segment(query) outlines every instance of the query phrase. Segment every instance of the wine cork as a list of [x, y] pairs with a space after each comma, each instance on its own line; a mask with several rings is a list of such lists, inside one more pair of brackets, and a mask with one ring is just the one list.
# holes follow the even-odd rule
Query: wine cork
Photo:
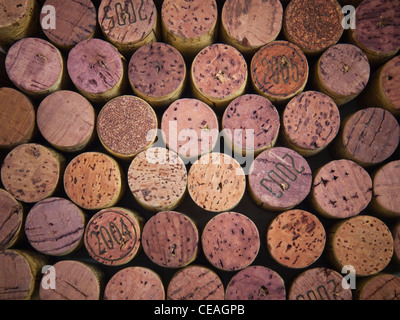
[[158, 13], [153, 0], [131, 0], [127, 1], [115, 0], [102, 0], [98, 10], [98, 21], [105, 38], [117, 48], [122, 54], [130, 56], [133, 52], [142, 46], [155, 41], [160, 38], [159, 21]]
[[393, 256], [394, 261], [398, 264], [400, 264], [400, 222], [397, 222], [392, 229], [392, 234], [394, 242], [394, 258]]
[[217, 144], [219, 132], [219, 125], [217, 117], [214, 111], [206, 104], [198, 99], [188, 98], [182, 98], [173, 102], [163, 114], [161, 122], [161, 128], [166, 146], [177, 153], [185, 161], [193, 160], [212, 151]]
[[0, 101], [2, 101], [2, 105], [0, 113], [0, 121], [2, 125], [0, 128], [0, 149], [12, 149], [18, 145], [30, 142], [33, 139], [35, 131], [35, 108], [30, 99], [22, 93], [12, 88], [2, 87], [4, 88], [0, 88]]
[[286, 293], [284, 281], [278, 273], [264, 266], [250, 266], [235, 274], [231, 279], [226, 289], [225, 300], [286, 300]]
[[219, 212], [231, 210], [238, 205], [243, 197], [246, 187], [246, 180], [243, 169], [235, 159], [226, 154], [220, 153], [211, 153], [203, 156], [192, 165], [189, 171], [188, 178], [188, 191], [191, 198], [199, 207], [211, 212]]
[[186, 73], [187, 73], [185, 61], [179, 51], [169, 44], [159, 42], [147, 44], [140, 48], [132, 55], [129, 65], [129, 81], [134, 94], [140, 97], [149, 103], [153, 108], [164, 108], [168, 106], [174, 101], [181, 98], [186, 87], [187, 78]]
[[89, 221], [85, 230], [84, 239], [85, 246], [90, 256], [97, 261], [105, 265], [114, 266], [118, 266], [123, 265], [131, 261], [137, 254], [141, 246], [141, 240], [143, 224], [143, 218], [136, 212], [126, 208], [116, 207], [112, 207], [97, 212]]
[[6, 190], [14, 196], [18, 200], [27, 203], [34, 203], [49, 197], [53, 195], [57, 190], [61, 182], [61, 179], [65, 164], [65, 160], [63, 156], [55, 151], [42, 145], [34, 143], [21, 144], [9, 152], [3, 162], [1, 170], [1, 176], [2, 182]]
[[344, 279], [342, 275], [335, 270], [323, 267], [309, 269], [303, 272], [295, 278], [290, 287], [288, 297], [289, 300], [352, 300], [353, 296], [351, 288], [344, 289], [342, 284]]
[[221, 43], [215, 43], [201, 50], [193, 61], [191, 69], [191, 78], [192, 90], [194, 97], [203, 101], [222, 113], [229, 103], [236, 98], [244, 93], [247, 87], [248, 77], [247, 63], [242, 54], [232, 46]]
[[104, 300], [165, 300], [165, 289], [162, 280], [159, 275], [150, 269], [142, 267], [128, 267], [117, 272], [107, 283], [104, 293]]
[[162, 32], [164, 41], [178, 49], [185, 58], [192, 59], [199, 52], [206, 47], [212, 44], [216, 41], [218, 30], [217, 21], [218, 23], [218, 12], [216, 0], [194, 0], [190, 2], [183, 0], [166, 0], [162, 2], [161, 12]]
[[224, 2], [221, 17], [221, 35], [223, 42], [233, 46], [239, 50], [242, 54], [253, 54], [264, 45], [275, 40], [278, 36], [282, 28], [283, 10], [281, 2], [277, 0], [269, 1], [258, 0], [249, 2], [245, 0], [229, 0]]
[[86, 221], [85, 215], [79, 207], [69, 200], [57, 197], [53, 197], [37, 202], [31, 209], [26, 217], [25, 228], [25, 233], [29, 242], [34, 249], [43, 254], [53, 256], [65, 256], [77, 250], [83, 243], [83, 237]]
[[27, 95], [40, 99], [51, 93], [65, 88], [67, 84], [67, 74], [64, 59], [59, 50], [48, 41], [38, 38], [26, 38], [20, 40], [14, 44], [8, 51], [5, 63], [8, 76], [15, 86]]
[[257, 93], [266, 97], [274, 104], [282, 105], [286, 104], [289, 100], [303, 91], [307, 83], [309, 75], [309, 66], [306, 56], [300, 48], [294, 44], [287, 41], [279, 40], [281, 41], [274, 41], [262, 47], [256, 52], [251, 61], [250, 69], [252, 86]]
[[48, 262], [45, 256], [33, 251], [27, 250], [22, 250], [9, 249], [5, 250], [0, 250], [0, 268], [2, 271], [0, 274], [0, 300], [27, 300], [36, 298], [38, 291], [38, 279], [41, 273], [42, 267], [44, 267]]
[[104, 103], [114, 98], [123, 94], [127, 84], [127, 63], [125, 59], [113, 45], [103, 40], [94, 38], [82, 41], [75, 46], [70, 52], [68, 56], [67, 66], [69, 75], [77, 90], [90, 101], [94, 103]]
[[282, 119], [282, 136], [284, 144], [290, 147], [302, 155], [306, 157], [315, 155], [319, 153], [327, 147], [331, 143], [338, 133], [340, 128], [340, 114], [337, 106], [330, 97], [320, 92], [314, 91], [306, 91], [293, 98], [286, 106], [283, 112]]
[[204, 228], [201, 238], [202, 247], [204, 254], [210, 263], [215, 267], [221, 270], [228, 271], [235, 271], [243, 269], [249, 266], [254, 261], [258, 254], [260, 247], [260, 239], [257, 227], [253, 221], [246, 216], [242, 214], [234, 212], [225, 212], [219, 214], [211, 219]]
[[378, 65], [386, 61], [397, 54], [400, 48], [400, 31], [396, 27], [400, 22], [400, 3], [395, 0], [366, 0], [358, 5], [355, 12], [355, 19], [356, 29], [350, 29], [350, 40], [359, 47], [366, 53], [371, 64]]
[[400, 277], [392, 274], [382, 273], [384, 274], [375, 275], [361, 280], [356, 290], [355, 296], [357, 300], [400, 300]]
[[176, 208], [183, 200], [186, 194], [187, 186], [187, 170], [183, 161], [176, 153], [165, 148], [151, 148], [137, 155], [132, 161], [128, 170], [128, 185], [136, 201], [144, 208], [149, 211], [154, 212], [172, 210]]
[[194, 265], [181, 269], [174, 274], [169, 283], [167, 289], [167, 300], [224, 300], [224, 287], [222, 282], [218, 275], [212, 270], [206, 267]]
[[341, 43], [328, 48], [321, 56], [318, 60], [314, 68], [314, 83], [317, 90], [329, 96], [339, 107], [355, 99], [365, 88], [369, 80], [370, 74], [370, 66], [366, 54], [356, 46], [349, 44]]
[[[105, 274], [100, 268], [93, 264], [79, 261], [69, 260], [56, 262], [52, 267], [53, 269], [43, 276], [39, 294], [41, 300], [100, 300], [102, 297], [105, 278]], [[52, 275], [56, 279], [51, 280]], [[45, 283], [47, 279], [50, 283]]]
[[246, 94], [235, 99], [229, 104], [225, 111], [221, 121], [222, 122], [223, 134], [228, 143], [234, 151], [242, 155], [251, 154], [258, 154], [265, 150], [274, 146], [278, 137], [280, 126], [280, 117], [278, 112], [274, 105], [266, 98], [262, 96], [254, 94]]
[[352, 266], [355, 270], [356, 277], [361, 277], [374, 275], [384, 270], [391, 260], [393, 255], [393, 238], [391, 232], [384, 222], [375, 217], [367, 215], [360, 215], [341, 221], [332, 227], [328, 236], [327, 249], [327, 253], [336, 269], [341, 270], [345, 266]]
[[41, 134], [54, 148], [64, 152], [76, 152], [84, 150], [94, 138], [95, 134], [95, 121], [96, 115], [93, 107], [89, 101], [81, 95], [73, 91], [66, 90], [62, 90], [53, 93], [43, 99], [38, 108], [37, 113], [37, 122], [38, 128]]
[[0, 189], [0, 250], [12, 248], [14, 246], [25, 236], [22, 230], [22, 227], [25, 215], [24, 216], [25, 211], [22, 203], [17, 200], [9, 193], [5, 189]]
[[268, 228], [266, 237], [268, 250], [273, 259], [277, 262], [286, 267], [294, 269], [299, 269], [308, 267], [319, 259], [324, 250], [326, 238], [325, 230], [323, 225], [316, 216], [309, 212], [298, 209], [293, 209], [279, 214], [271, 223]]
[[371, 209], [377, 214], [379, 214], [385, 217], [398, 218], [400, 217], [400, 196], [399, 198], [400, 190], [400, 160], [394, 160], [383, 165], [377, 169], [372, 175], [372, 189], [373, 195], [371, 201]]
[[158, 123], [157, 115], [151, 106], [146, 102], [140, 98], [134, 96], [124, 95], [115, 98], [108, 102], [101, 110], [97, 119], [97, 130], [98, 136], [104, 148], [115, 157], [125, 160], [130, 160], [139, 153], [151, 146], [156, 138]]
[[151, 217], [144, 226], [142, 236], [142, 245], [145, 253], [151, 261], [160, 266], [168, 268], [179, 268], [187, 266], [197, 258], [199, 247], [199, 233], [196, 225], [189, 217], [182, 213], [174, 211], [162, 211]]
[[[56, 0], [46, 0], [43, 5], [40, 17], [41, 25], [43, 32], [50, 41], [57, 47], [62, 50], [67, 51], [71, 50], [74, 46], [80, 42], [94, 37], [96, 30], [96, 23], [97, 14], [96, 9], [91, 0], [70, 1]], [[50, 25], [51, 21], [47, 18], [53, 11], [55, 15], [54, 18], [55, 26]], [[52, 5], [54, 11], [43, 10]]]
[[321, 53], [331, 46], [337, 44], [343, 33], [342, 21], [344, 17], [342, 12], [342, 8], [336, 0], [317, 0], [312, 2], [305, 0], [294, 0], [289, 3], [284, 12], [283, 17], [283, 26], [282, 28], [284, 37], [289, 41], [300, 47], [307, 55], [316, 55]]
[[281, 211], [290, 209], [301, 203], [308, 195], [311, 189], [312, 179], [312, 171], [307, 161], [298, 153], [288, 148], [282, 147], [275, 147], [263, 152], [255, 158], [249, 170], [248, 183], [250, 194], [255, 203], [267, 210]]

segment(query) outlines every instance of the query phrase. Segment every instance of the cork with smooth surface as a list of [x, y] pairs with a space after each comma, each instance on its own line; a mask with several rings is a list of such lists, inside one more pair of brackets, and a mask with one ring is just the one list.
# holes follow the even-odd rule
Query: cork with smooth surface
[[318, 218], [312, 213], [299, 209], [293, 209], [279, 214], [271, 223], [267, 230], [266, 240], [268, 250], [274, 260], [284, 266], [293, 269], [300, 269], [308, 267], [319, 259], [325, 248], [326, 236], [325, 228]]
[[0, 248], [1, 250], [10, 248], [17, 244], [20, 240], [24, 238], [23, 225], [24, 220], [25, 216], [25, 210], [21, 202], [17, 200], [9, 193], [5, 189], [0, 189]]
[[358, 300], [400, 300], [400, 277], [396, 275], [384, 273], [367, 278], [361, 280], [361, 282], [356, 290], [355, 297]]

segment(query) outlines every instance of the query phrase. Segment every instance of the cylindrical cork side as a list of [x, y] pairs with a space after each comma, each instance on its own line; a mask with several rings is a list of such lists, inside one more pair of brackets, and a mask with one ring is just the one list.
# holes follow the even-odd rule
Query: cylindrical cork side
[[192, 265], [184, 268], [176, 272], [171, 279], [167, 288], [167, 300], [224, 300], [224, 286], [218, 275], [212, 269], [202, 266]]
[[2, 87], [4, 88], [0, 88], [0, 99], [1, 103], [0, 120], [1, 125], [0, 130], [0, 149], [12, 149], [18, 145], [30, 142], [33, 138], [35, 133], [35, 125], [36, 121], [35, 108], [30, 99], [22, 93], [12, 88]]
[[128, 170], [128, 184], [135, 199], [143, 208], [152, 212], [166, 211], [175, 209], [182, 201], [186, 195], [187, 187], [187, 170], [185, 164], [179, 156], [174, 152], [165, 148], [150, 148], [137, 155], [132, 161]]
[[228, 155], [220, 153], [211, 153], [200, 158], [190, 167], [188, 178], [188, 191], [191, 198], [199, 207], [211, 212], [219, 212], [231, 210], [238, 205], [243, 197], [246, 187], [246, 178], [243, 169], [237, 161]]
[[227, 286], [226, 290], [225, 299], [229, 300], [286, 300], [286, 293], [284, 281], [278, 273], [264, 266], [250, 266], [235, 274], [231, 279]]
[[298, 275], [291, 284], [288, 295], [288, 300], [353, 300], [353, 295], [350, 287], [345, 289], [342, 285], [344, 277], [336, 271], [325, 267], [320, 267], [307, 270]]
[[286, 106], [283, 112], [282, 119], [282, 142], [304, 156], [310, 156], [318, 154], [323, 150], [334, 140], [340, 129], [340, 113], [338, 108], [334, 101], [328, 96], [320, 92], [314, 91], [306, 91], [293, 98]]
[[359, 110], [345, 118], [341, 125], [341, 129], [333, 145], [333, 151], [341, 158], [349, 159], [365, 167], [370, 167], [381, 163], [389, 158], [395, 151], [399, 145], [400, 139], [400, 126], [396, 118], [388, 111], [382, 108], [376, 107], [372, 107]]
[[84, 244], [90, 256], [97, 261], [105, 265], [112, 266], [119, 266], [124, 265], [131, 261], [137, 254], [141, 247], [142, 230], [144, 219], [136, 212], [126, 208], [116, 207], [112, 207], [100, 211], [93, 216], [89, 221], [85, 230], [84, 237]]
[[135, 266], [136, 267], [128, 267], [119, 271], [115, 274], [112, 277], [108, 282], [105, 288], [104, 295], [104, 300], [165, 300], [165, 289], [162, 280], [158, 274], [148, 268]]
[[367, 215], [359, 215], [340, 222], [332, 226], [328, 234], [327, 249], [327, 255], [336, 269], [340, 271], [345, 266], [353, 266], [357, 277], [361, 277], [374, 275], [384, 270], [391, 260], [393, 255], [393, 238], [390, 230], [384, 222], [375, 217]]
[[187, 266], [197, 258], [199, 247], [199, 233], [196, 225], [189, 217], [184, 214], [174, 211], [162, 211], [151, 217], [144, 226], [142, 236], [142, 246], [145, 253], [154, 263], [163, 267], [172, 268], [179, 268]]
[[51, 196], [57, 191], [62, 179], [65, 164], [65, 160], [63, 156], [57, 152], [49, 148], [39, 144], [33, 143], [29, 143], [20, 145], [10, 151], [4, 160], [1, 169], [1, 180], [6, 190], [18, 200], [27, 203], [34, 203]]
[[251, 154], [259, 155], [264, 150], [272, 148], [275, 144], [278, 137], [280, 126], [280, 117], [278, 112], [274, 105], [266, 98], [262, 96], [254, 94], [246, 94], [235, 99], [229, 104], [225, 111], [221, 121], [224, 136], [232, 150], [242, 155]]
[[358, 284], [355, 293], [355, 299], [358, 300], [400, 300], [400, 277], [395, 275], [391, 274], [382, 273], [382, 274], [372, 276], [365, 279], [361, 279]]
[[298, 209], [293, 209], [279, 214], [270, 224], [267, 231], [266, 240], [268, 251], [274, 260], [284, 266], [294, 269], [299, 269], [308, 267], [318, 260], [323, 252], [325, 247], [326, 235], [325, 230], [323, 225], [316, 216], [306, 211]]
[[392, 228], [392, 233], [394, 244], [394, 258], [393, 256], [394, 261], [398, 264], [400, 264], [400, 219]]
[[11, 248], [20, 242], [25, 236], [23, 230], [23, 224], [25, 217], [25, 210], [21, 202], [17, 200], [9, 193], [5, 189], [0, 189], [0, 250]]
[[311, 189], [312, 179], [312, 171], [307, 161], [298, 153], [288, 148], [282, 147], [275, 147], [263, 152], [255, 158], [250, 167], [248, 179], [248, 188], [251, 196], [256, 204], [268, 210], [278, 211], [291, 209], [302, 202], [308, 195]]
[[372, 180], [368, 172], [363, 167], [350, 160], [342, 159], [340, 160], [333, 160], [322, 166], [314, 174], [313, 183], [310, 195], [310, 199], [311, 203], [318, 212], [325, 217], [335, 219], [342, 219], [356, 216], [366, 209], [372, 198]]
[[252, 59], [250, 69], [252, 86], [257, 93], [266, 97], [273, 103], [280, 106], [286, 104], [291, 99], [303, 91], [307, 83], [309, 75], [309, 67], [307, 59], [302, 50], [297, 46], [287, 41], [274, 41], [266, 45], [259, 49]]

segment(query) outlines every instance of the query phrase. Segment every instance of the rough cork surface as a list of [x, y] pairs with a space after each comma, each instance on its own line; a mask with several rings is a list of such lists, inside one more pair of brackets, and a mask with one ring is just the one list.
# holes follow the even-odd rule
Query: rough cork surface
[[230, 103], [224, 113], [222, 120], [222, 128], [226, 137], [235, 150], [236, 149], [242, 153], [250, 152], [257, 153], [269, 148], [273, 147], [276, 142], [279, 133], [280, 125], [280, 117], [278, 112], [274, 105], [266, 98], [255, 94], [247, 94], [237, 98]]
[[218, 269], [226, 271], [235, 271], [243, 269], [249, 266], [257, 256], [260, 248], [260, 239], [257, 227], [253, 221], [244, 215], [236, 212], [225, 212], [219, 214], [210, 220], [204, 228], [201, 238], [203, 252], [210, 263]]
[[167, 290], [167, 300], [224, 300], [224, 287], [222, 281], [216, 273], [210, 269], [205, 267], [195, 265], [193, 266], [189, 266], [177, 271], [170, 281]]
[[383, 68], [383, 72], [381, 78], [381, 83], [383, 90], [385, 96], [390, 103], [392, 107], [400, 112], [400, 56], [397, 56], [386, 63]]
[[360, 215], [346, 220], [335, 226], [329, 236], [328, 249], [332, 260], [337, 267], [341, 269], [344, 265], [350, 265], [354, 267], [357, 276], [367, 276], [376, 274], [382, 271], [388, 265], [392, 258], [393, 254], [393, 238], [391, 232], [384, 222], [375, 217], [366, 215]]
[[153, 143], [158, 125], [157, 117], [152, 107], [146, 101], [134, 96], [120, 96], [108, 102], [101, 110], [98, 116], [97, 123], [97, 133], [102, 144], [113, 154], [120, 157], [132, 158], [139, 153], [147, 148]]
[[128, 267], [121, 270], [114, 274], [107, 284], [104, 293], [104, 300], [165, 300], [165, 292], [163, 283], [159, 275], [150, 269], [142, 267]]
[[351, 288], [344, 289], [342, 285], [343, 275], [336, 271], [325, 267], [319, 267], [307, 270], [298, 275], [291, 284], [288, 295], [288, 300], [352, 300], [353, 297]]
[[226, 289], [226, 300], [286, 300], [286, 292], [283, 279], [275, 271], [263, 266], [250, 266], [235, 274], [231, 279]]
[[180, 157], [174, 152], [164, 148], [151, 148], [142, 152], [135, 157], [131, 163], [128, 170], [128, 184], [133, 195], [138, 202], [146, 209], [152, 211], [172, 210], [180, 204], [186, 194], [187, 186], [187, 180], [188, 176], [186, 166]]
[[158, 213], [150, 218], [144, 226], [142, 234], [142, 243], [143, 249], [147, 256], [155, 263], [163, 267], [172, 268], [180, 268], [186, 266], [196, 259], [198, 253], [199, 243], [199, 234], [197, 227], [191, 219], [184, 214], [174, 211], [164, 211]]
[[25, 233], [29, 242], [35, 250], [47, 255], [56, 256], [61, 256], [66, 255], [76, 250], [82, 243], [86, 219], [82, 211], [72, 202], [67, 199], [56, 197], [52, 197], [38, 202], [34, 205], [28, 213], [25, 224]]
[[250, 168], [248, 180], [251, 194], [256, 203], [267, 209], [274, 210], [285, 210], [290, 209], [299, 204], [305, 199], [311, 190], [312, 178], [312, 174], [311, 169], [307, 161], [298, 153], [288, 148], [282, 147], [275, 147], [265, 151], [256, 157]]
[[297, 209], [293, 209], [279, 214], [272, 222], [268, 228], [266, 237], [268, 250], [274, 260], [286, 267], [296, 269], [306, 268], [318, 260], [324, 250], [326, 238], [325, 228], [315, 215], [303, 210]]
[[283, 21], [283, 31], [286, 38], [291, 42], [297, 45], [305, 52], [309, 54], [318, 54], [339, 41], [343, 33], [342, 21], [344, 16], [342, 12], [342, 8], [336, 0], [316, 0], [311, 2], [307, 0], [294, 0], [289, 3], [284, 12]]
[[388, 300], [400, 300], [400, 277], [395, 275], [389, 274], [380, 274], [367, 279], [362, 280], [362, 282], [356, 293], [357, 300], [381, 300], [379, 301]]
[[24, 214], [24, 210], [22, 204], [13, 197], [13, 196], [3, 189], [0, 189], [0, 249], [5, 249], [9, 248], [14, 245], [16, 240], [20, 237], [23, 223]]
[[123, 265], [129, 262], [135, 257], [139, 250], [141, 241], [142, 219], [137, 213], [128, 209], [116, 207], [104, 209], [95, 214], [89, 221], [85, 230], [84, 241], [85, 246], [90, 256], [97, 261], [105, 265], [114, 266], [118, 266]]
[[22, 93], [12, 88], [2, 87], [4, 88], [0, 88], [0, 99], [1, 103], [0, 118], [1, 127], [0, 128], [0, 148], [10, 149], [20, 144], [30, 142], [34, 134], [35, 124], [35, 110], [34, 106], [28, 97], [27, 97]]
[[183, 158], [196, 158], [211, 151], [217, 143], [219, 132], [219, 125], [217, 117], [214, 111], [206, 104], [200, 100], [189, 98], [182, 98], [172, 103], [164, 113], [162, 117], [161, 128], [166, 145], [172, 150], [176, 152]]
[[228, 155], [220, 153], [212, 153], [203, 156], [192, 165], [189, 171], [188, 178], [188, 190], [191, 198], [197, 205], [207, 211], [216, 212], [228, 211], [236, 207], [243, 197], [246, 187], [246, 178], [243, 170], [237, 161]]

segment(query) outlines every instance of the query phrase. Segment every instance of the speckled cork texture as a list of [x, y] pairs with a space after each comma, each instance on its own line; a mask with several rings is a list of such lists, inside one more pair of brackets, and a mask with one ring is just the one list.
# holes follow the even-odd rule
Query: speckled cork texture
[[231, 279], [226, 289], [225, 299], [228, 300], [286, 300], [286, 291], [284, 282], [278, 273], [264, 266], [250, 266], [235, 274]]
[[24, 209], [21, 203], [18, 201], [10, 194], [4, 189], [0, 189], [0, 250], [7, 249], [13, 247], [18, 241], [24, 237], [22, 230], [23, 229]]
[[228, 155], [220, 153], [212, 153], [203, 156], [192, 165], [189, 171], [188, 178], [188, 191], [191, 198], [197, 205], [207, 211], [216, 212], [228, 211], [236, 207], [243, 197], [246, 187], [246, 178], [243, 170], [237, 161]]
[[224, 286], [218, 275], [210, 269], [202, 266], [195, 265], [184, 268], [176, 272], [169, 282], [167, 290], [167, 300], [224, 300]]
[[318, 169], [314, 174], [312, 189], [310, 195], [310, 199], [313, 205], [318, 212], [325, 217], [336, 219], [340, 219], [352, 217], [362, 212], [368, 205], [372, 198], [372, 181], [368, 172], [362, 167], [356, 163], [350, 160], [340, 159], [342, 160], [332, 160]]
[[324, 227], [317, 217], [313, 213], [298, 209], [293, 209], [280, 214], [272, 221], [267, 230], [266, 240], [268, 250], [274, 260], [284, 266], [293, 269], [300, 269], [308, 267], [319, 259], [325, 248], [326, 234]]
[[221, 270], [228, 271], [235, 271], [243, 269], [249, 266], [254, 261], [258, 254], [260, 247], [260, 239], [258, 230], [254, 222], [244, 215], [236, 212], [225, 212], [219, 214], [210, 220], [205, 226], [201, 237], [202, 247], [205, 256], [212, 265]]
[[369, 277], [366, 279], [362, 279], [360, 284], [356, 291], [355, 298], [358, 300], [377, 300], [381, 301], [388, 300], [400, 300], [400, 277], [395, 275], [385, 273]]
[[254, 94], [247, 94], [237, 98], [230, 103], [226, 109], [222, 118], [222, 127], [224, 136], [228, 141], [234, 151], [244, 155], [248, 153], [258, 154], [261, 152], [274, 146], [278, 137], [280, 126], [280, 117], [278, 112], [274, 105], [266, 98], [262, 96]]
[[352, 288], [344, 289], [342, 285], [343, 277], [340, 273], [332, 269], [321, 267], [320, 267], [307, 270], [298, 275], [291, 284], [288, 295], [288, 300], [353, 300]]
[[143, 223], [143, 218], [136, 212], [126, 208], [112, 207], [97, 212], [89, 221], [85, 230], [84, 239], [85, 246], [90, 256], [94, 259], [102, 264], [110, 266], [117, 266], [124, 265], [131, 261], [137, 254], [141, 246], [141, 242]]
[[46, 255], [55, 256], [63, 256], [71, 253], [77, 250], [83, 243], [83, 237], [86, 221], [86, 215], [70, 200], [57, 197], [52, 197], [40, 201], [35, 204], [28, 213], [26, 218], [24, 230], [27, 238], [31, 246], [36, 250]]
[[386, 224], [378, 218], [367, 215], [359, 215], [338, 223], [330, 230], [327, 243], [327, 252], [336, 269], [341, 270], [343, 266], [350, 265], [354, 267], [357, 276], [367, 276], [374, 275], [384, 270], [391, 260], [393, 255], [393, 238], [391, 233]]
[[312, 174], [311, 169], [307, 161], [298, 153], [288, 148], [282, 147], [275, 147], [265, 151], [256, 157], [250, 168], [248, 179], [249, 184], [248, 187], [253, 200], [260, 206], [268, 210], [288, 210], [301, 203], [307, 196], [311, 190], [312, 180]]
[[104, 300], [165, 300], [165, 291], [163, 283], [159, 275], [150, 269], [142, 267], [136, 266], [134, 267], [127, 267], [117, 272], [107, 283], [104, 293]]
[[196, 225], [189, 217], [182, 213], [174, 211], [162, 211], [151, 217], [146, 223], [143, 229], [142, 238], [142, 246], [145, 253], [154, 263], [163, 267], [170, 268], [180, 268], [188, 265], [196, 259], [199, 251], [199, 233]]

